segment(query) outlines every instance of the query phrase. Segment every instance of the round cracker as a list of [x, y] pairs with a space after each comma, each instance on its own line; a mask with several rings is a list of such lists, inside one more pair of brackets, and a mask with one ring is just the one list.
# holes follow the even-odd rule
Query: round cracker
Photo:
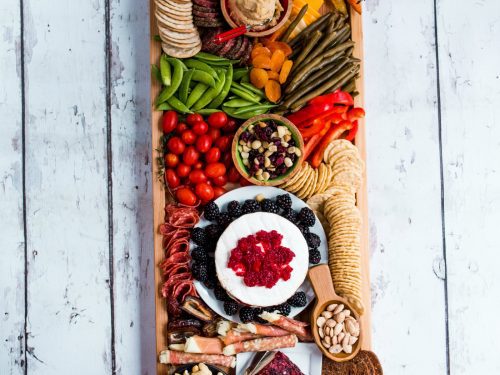
[[162, 48], [165, 53], [170, 56], [178, 58], [187, 58], [191, 57], [195, 55], [199, 52], [201, 51], [201, 42], [198, 46], [188, 49], [179, 48], [175, 46], [173, 46], [167, 43], [162, 43]]

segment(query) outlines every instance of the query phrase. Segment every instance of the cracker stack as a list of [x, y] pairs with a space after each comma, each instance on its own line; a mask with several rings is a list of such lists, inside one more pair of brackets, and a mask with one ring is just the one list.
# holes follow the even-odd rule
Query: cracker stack
[[193, 23], [192, 9], [193, 5], [191, 0], [155, 0], [156, 6], [155, 14], [159, 31], [160, 37], [162, 41], [162, 49], [168, 55], [179, 58], [187, 58], [196, 55], [201, 49], [202, 43], [198, 32]]
[[336, 292], [347, 299], [360, 315], [364, 312], [361, 289], [361, 256], [360, 252], [361, 234], [361, 215], [356, 205], [355, 193], [360, 187], [362, 182], [363, 164], [357, 149], [351, 142], [343, 140], [336, 140], [325, 150], [324, 162], [332, 171], [328, 187], [324, 192], [311, 197], [307, 202], [311, 209], [315, 212], [329, 236], [329, 264]]

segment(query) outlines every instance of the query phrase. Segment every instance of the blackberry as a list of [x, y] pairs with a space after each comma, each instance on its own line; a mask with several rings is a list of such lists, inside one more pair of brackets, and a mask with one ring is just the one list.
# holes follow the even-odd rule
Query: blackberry
[[299, 213], [299, 217], [301, 224], [305, 225], [309, 227], [313, 226], [315, 223], [315, 217], [314, 213], [310, 208], [306, 207], [305, 207], [301, 209]]
[[215, 221], [217, 218], [220, 212], [219, 208], [216, 203], [212, 201], [207, 204], [204, 209], [204, 215], [207, 220], [211, 221]]
[[199, 262], [194, 262], [191, 268], [192, 274], [195, 279], [201, 282], [206, 282], [208, 279], [208, 274], [207, 265]]
[[208, 255], [205, 249], [200, 247], [196, 247], [191, 253], [191, 256], [193, 260], [194, 260], [201, 263], [206, 264], [208, 260]]
[[276, 202], [279, 208], [283, 209], [284, 210], [290, 210], [292, 205], [292, 201], [290, 195], [288, 194], [284, 194], [282, 195], [278, 195], [276, 198]]
[[191, 240], [197, 244], [202, 246], [208, 243], [208, 239], [204, 229], [199, 227], [196, 227], [192, 229], [191, 234]]
[[291, 306], [287, 303], [283, 303], [283, 304], [276, 306], [277, 309], [282, 315], [287, 316], [290, 314], [291, 310]]
[[305, 236], [306, 241], [309, 247], [312, 248], [316, 248], [320, 246], [321, 242], [321, 241], [318, 235], [314, 233], [309, 233], [309, 234]]
[[321, 260], [321, 255], [319, 251], [318, 250], [314, 250], [309, 252], [309, 262], [312, 264], [318, 264]]
[[238, 311], [239, 306], [237, 302], [233, 301], [225, 301], [224, 304], [224, 311], [229, 315], [235, 315]]
[[252, 199], [249, 199], [245, 201], [242, 207], [242, 213], [243, 215], [256, 212], [260, 210], [260, 206], [258, 202]]
[[296, 292], [293, 296], [288, 299], [287, 303], [295, 307], [302, 307], [306, 306], [307, 302], [306, 294], [304, 292], [300, 291], [301, 292]]
[[229, 301], [231, 300], [228, 295], [226, 291], [222, 286], [218, 285], [214, 288], [214, 294], [217, 300], [222, 301]]
[[282, 214], [282, 216], [291, 222], [295, 224], [298, 224], [298, 217], [297, 212], [291, 209], [287, 209], [289, 210], [285, 210]]
[[211, 241], [216, 240], [220, 237], [220, 233], [219, 226], [216, 224], [210, 224], [204, 228], [207, 236]]
[[261, 324], [266, 324], [269, 322], [263, 319], [259, 316], [263, 311], [263, 309], [261, 308], [255, 308], [253, 309], [254, 317], [254, 321]]
[[210, 278], [205, 281], [204, 282], [205, 287], [209, 289], [214, 289], [216, 285], [216, 280], [212, 278]]
[[297, 225], [297, 226], [305, 238], [310, 232], [309, 227], [301, 224]]
[[244, 323], [248, 323], [254, 320], [255, 317], [254, 313], [255, 313], [253, 308], [244, 306], [246, 307], [242, 307], [239, 312], [239, 316], [240, 320]]
[[222, 212], [224, 213], [220, 213], [217, 219], [217, 223], [223, 228], [224, 228], [231, 223], [232, 219], [230, 215], [226, 212]]
[[232, 200], [234, 201], [229, 202], [229, 203], [227, 207], [227, 211], [229, 214], [231, 216], [235, 218], [240, 217], [242, 214], [242, 208], [240, 205], [238, 201]]
[[277, 214], [279, 212], [279, 208], [276, 204], [276, 203], [269, 199], [265, 199], [260, 202], [261, 207], [264, 212], [268, 212]]

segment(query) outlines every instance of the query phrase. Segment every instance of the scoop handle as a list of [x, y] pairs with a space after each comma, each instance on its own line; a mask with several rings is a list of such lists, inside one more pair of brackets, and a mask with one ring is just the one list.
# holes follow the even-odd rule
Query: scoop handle
[[221, 44], [229, 40], [233, 39], [237, 37], [245, 34], [248, 30], [246, 25], [242, 25], [242, 26], [235, 28], [225, 32], [219, 34], [214, 37], [214, 42], [217, 44]]
[[321, 304], [324, 302], [329, 301], [338, 297], [335, 292], [329, 267], [325, 264], [310, 268], [309, 271], [308, 276], [311, 283], [319, 304]]

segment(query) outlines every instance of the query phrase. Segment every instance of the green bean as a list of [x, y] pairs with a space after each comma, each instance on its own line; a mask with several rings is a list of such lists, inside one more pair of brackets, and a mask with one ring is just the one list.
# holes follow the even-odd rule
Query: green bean
[[170, 86], [171, 84], [172, 73], [171, 72], [171, 67], [168, 61], [167, 62], [167, 57], [166, 55], [162, 55], [160, 59], [160, 70], [162, 81], [165, 86]]
[[162, 81], [161, 73], [160, 70], [157, 65], [153, 64], [151, 64], [151, 70], [152, 76], [156, 78], [160, 83], [164, 83]]
[[312, 53], [308, 56], [309, 60], [313, 60], [314, 58], [327, 50], [327, 48], [330, 48], [333, 43], [339, 38], [340, 32], [333, 32], [330, 34], [325, 36], [318, 46], [312, 51]]
[[171, 110], [174, 108], [167, 103], [169, 102], [166, 102], [161, 104], [157, 106], [156, 105], [156, 110], [160, 111], [164, 111]]
[[269, 109], [263, 108], [259, 109], [249, 112], [242, 114], [236, 114], [234, 108], [229, 108], [223, 107], [224, 111], [225, 112], [230, 116], [234, 118], [241, 119], [245, 120], [258, 115], [266, 113]]
[[341, 90], [345, 92], [352, 93], [356, 88], [356, 84], [355, 79], [351, 79], [346, 85], [342, 86], [342, 88]]
[[215, 86], [208, 89], [194, 105], [192, 109], [196, 112], [196, 111], [206, 107], [206, 106], [220, 94], [224, 86], [225, 82], [225, 76], [224, 71], [218, 71], [218, 77], [219, 79]]
[[173, 67], [173, 73], [170, 86], [168, 86], [161, 92], [156, 101], [156, 104], [160, 104], [165, 102], [172, 97], [179, 87], [182, 81], [184, 72], [183, 68], [183, 64], [180, 60], [176, 59], [171, 59]]
[[197, 59], [199, 60], [206, 63], [211, 66], [216, 67], [226, 67], [230, 65], [239, 63], [239, 60], [232, 60], [214, 61], [202, 59]]
[[210, 74], [200, 70], [195, 69], [192, 78], [195, 81], [204, 83], [211, 87], [215, 87], [216, 83], [214, 79]]
[[193, 89], [189, 95], [185, 105], [189, 108], [190, 108], [197, 102], [208, 88], [208, 85], [206, 85], [202, 83], [198, 83]]
[[278, 106], [274, 104], [254, 104], [252, 105], [246, 106], [238, 108], [233, 112], [236, 114], [242, 114], [250, 112], [257, 110], [264, 109], [270, 109]]
[[245, 100], [240, 98], [235, 98], [237, 99], [233, 99], [226, 102], [224, 104], [225, 107], [236, 108], [252, 105], [255, 105], [255, 102]]
[[338, 88], [339, 83], [341, 83], [340, 88], [344, 83], [345, 79], [348, 78], [346, 82], [352, 78], [357, 74], [359, 70], [359, 66], [353, 66], [355, 67], [350, 67], [341, 72], [342, 73], [337, 76], [335, 80], [327, 82], [318, 88], [314, 90], [307, 95], [304, 96], [291, 105], [291, 108], [295, 110], [313, 98], [322, 94], [330, 90], [334, 90]]
[[250, 82], [250, 78], [248, 73], [242, 77], [240, 81], [240, 83], [248, 83]]
[[169, 98], [168, 103], [172, 108], [181, 113], [193, 113], [188, 107], [177, 98], [175, 96], [171, 96], [173, 97]]
[[228, 94], [233, 80], [233, 74], [234, 74], [232, 65], [230, 65], [225, 73], [225, 81], [222, 90], [217, 97], [214, 98], [210, 103], [208, 107], [212, 109], [218, 108], [224, 101]]
[[178, 91], [179, 99], [182, 103], [186, 103], [187, 101], [188, 96], [189, 92], [189, 85], [192, 79], [195, 70], [191, 69], [184, 74], [183, 79], [180, 86]]
[[260, 89], [256, 88], [255, 86], [250, 83], [244, 82], [241, 83], [242, 88], [244, 88], [248, 90], [262, 98], [265, 98], [265, 96], [264, 92]]
[[256, 103], [260, 103], [260, 98], [246, 91], [241, 90], [233, 86], [231, 86], [230, 91], [238, 96], [243, 99]]
[[314, 32], [318, 29], [326, 22], [328, 18], [332, 16], [332, 13], [326, 13], [315, 21], [313, 22], [305, 28], [297, 35], [292, 40], [289, 44], [292, 49], [295, 49], [295, 47], [298, 43], [299, 42], [310, 33]]
[[201, 115], [210, 115], [214, 113], [221, 112], [223, 111], [219, 109], [205, 108], [204, 108], [197, 111], [197, 113]]
[[208, 60], [213, 61], [229, 61], [228, 59], [212, 54], [204, 52], [198, 52], [194, 57], [198, 59]]
[[299, 65], [301, 64], [311, 51], [312, 49], [316, 47], [317, 43], [322, 36], [323, 35], [320, 31], [316, 30], [309, 40], [307, 41], [306, 45], [302, 50], [298, 57], [295, 59], [292, 70], [296, 71]]
[[295, 18], [290, 24], [281, 38], [281, 41], [287, 43], [290, 36], [300, 21], [301, 21], [305, 14], [308, 8], [308, 4], [306, 3], [301, 9], [298, 14]]
[[238, 68], [234, 69], [233, 78], [234, 81], [238, 81], [240, 80], [249, 73], [249, 69], [245, 67], [246, 68]]
[[209, 65], [204, 62], [203, 61], [192, 58], [184, 60], [184, 62], [188, 68], [199, 70], [205, 72], [209, 74], [215, 79], [217, 78], [217, 74], [215, 70]]

